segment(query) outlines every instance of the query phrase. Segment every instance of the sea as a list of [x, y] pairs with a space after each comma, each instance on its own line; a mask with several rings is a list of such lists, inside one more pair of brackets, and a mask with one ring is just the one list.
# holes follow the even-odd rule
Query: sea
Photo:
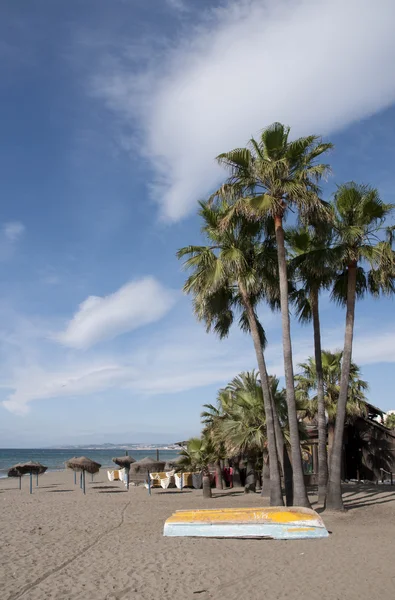
[[[6, 477], [9, 469], [14, 465], [18, 463], [30, 461], [38, 462], [48, 467], [48, 471], [55, 471], [65, 469], [65, 462], [75, 456], [85, 456], [99, 463], [104, 467], [115, 467], [111, 458], [125, 456], [125, 448], [112, 448], [108, 449], [91, 449], [83, 448], [61, 449], [0, 449], [0, 478]], [[138, 461], [145, 457], [149, 457], [156, 459], [157, 453], [156, 449], [131, 449], [126, 452]], [[178, 457], [178, 450], [164, 450], [159, 447], [159, 459], [165, 461]]]

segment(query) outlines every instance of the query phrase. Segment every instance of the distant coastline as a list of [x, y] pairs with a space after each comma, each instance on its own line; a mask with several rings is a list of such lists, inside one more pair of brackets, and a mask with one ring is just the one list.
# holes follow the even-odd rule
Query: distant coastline
[[176, 444], [148, 444], [150, 443], [142, 444], [114, 444], [106, 443], [104, 444], [74, 445], [65, 445], [49, 446], [44, 449], [52, 450], [59, 449], [59, 450], [72, 449], [80, 449], [101, 450], [105, 450], [115, 448], [129, 450], [176, 450], [180, 447]]
[[103, 468], [114, 467], [113, 457], [124, 455], [127, 451], [136, 461], [148, 456], [156, 459], [158, 452], [161, 459], [165, 461], [175, 458], [179, 455], [181, 448], [174, 445], [143, 444], [117, 445], [111, 445], [107, 444], [102, 446], [94, 445], [71, 446], [54, 448], [16, 448], [0, 449], [0, 478], [6, 476], [8, 470], [15, 464], [32, 460], [39, 462], [48, 467], [48, 471], [56, 471], [65, 469], [65, 462], [76, 455], [85, 455], [101, 464]]

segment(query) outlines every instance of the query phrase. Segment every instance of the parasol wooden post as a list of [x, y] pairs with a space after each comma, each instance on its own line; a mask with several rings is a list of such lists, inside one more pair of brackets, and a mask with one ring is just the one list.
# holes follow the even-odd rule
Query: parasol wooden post
[[36, 487], [38, 487], [39, 480], [38, 477], [39, 475], [37, 471], [36, 476]]
[[74, 471], [74, 484], [75, 486], [77, 482], [76, 479], [76, 471]]
[[150, 497], [151, 495], [151, 483], [150, 474], [149, 470], [147, 470], [148, 482], [148, 491]]
[[32, 494], [32, 471], [30, 471], [30, 494]]
[[86, 493], [85, 486], [85, 470], [82, 471], [83, 487], [83, 491], [84, 495]]
[[83, 471], [80, 471], [80, 489], [82, 489], [83, 485]]
[[22, 479], [20, 475], [19, 477], [19, 488], [21, 491], [21, 479]]
[[129, 491], [130, 474], [130, 469], [128, 468], [125, 469], [126, 473], [126, 483], [127, 491]]

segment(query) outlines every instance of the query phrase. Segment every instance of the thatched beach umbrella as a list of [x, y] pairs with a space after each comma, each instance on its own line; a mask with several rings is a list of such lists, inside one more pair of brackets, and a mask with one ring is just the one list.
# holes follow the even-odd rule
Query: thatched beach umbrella
[[147, 474], [148, 492], [151, 496], [151, 487], [150, 472], [160, 472], [164, 470], [165, 465], [165, 461], [156, 461], [150, 457], [146, 457], [136, 462], [131, 466], [131, 471], [135, 473], [140, 473], [144, 472]]
[[136, 463], [136, 460], [132, 457], [128, 455], [127, 455], [120, 457], [116, 457], [112, 459], [114, 463], [121, 467], [121, 468], [125, 468], [127, 479], [127, 488], [129, 491], [129, 482], [130, 466], [135, 463]]
[[74, 457], [66, 462], [66, 466], [74, 471], [81, 471], [81, 486], [85, 495], [85, 472], [93, 474], [99, 472], [101, 466], [102, 465], [86, 457], [82, 456], [83, 457]]
[[8, 477], [12, 477], [19, 478], [19, 489], [21, 489], [21, 480], [22, 474], [18, 469], [18, 468], [20, 465], [21, 464], [17, 464], [10, 468], [7, 473]]
[[165, 471], [170, 471], [177, 468], [182, 458], [183, 457], [179, 456], [173, 459], [168, 459], [164, 467]]
[[19, 487], [21, 490], [21, 477], [26, 474], [30, 474], [30, 495], [32, 492], [32, 477], [35, 473], [37, 477], [37, 486], [38, 484], [38, 476], [47, 471], [47, 467], [38, 462], [29, 461], [25, 463], [19, 463], [11, 468], [8, 472], [8, 477], [19, 477]]
[[133, 463], [131, 467], [131, 471], [137, 473], [147, 471], [154, 472], [158, 472], [163, 471], [165, 465], [165, 461], [156, 461], [150, 457], [146, 457], [134, 463]]

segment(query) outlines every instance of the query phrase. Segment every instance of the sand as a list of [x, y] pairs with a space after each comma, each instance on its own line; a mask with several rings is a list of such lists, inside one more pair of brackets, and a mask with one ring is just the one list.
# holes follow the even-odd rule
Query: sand
[[212, 500], [204, 501], [199, 491], [154, 490], [150, 498], [144, 488], [133, 488], [127, 493], [121, 483], [108, 481], [105, 472], [98, 474], [94, 482], [87, 482], [86, 497], [74, 483], [70, 472], [44, 474], [30, 496], [28, 492], [28, 477], [24, 478], [22, 492], [17, 489], [17, 480], [0, 480], [1, 537], [0, 542], [0, 600], [102, 600], [139, 599], [143, 600], [234, 599], [296, 600], [317, 597], [327, 600], [391, 600], [395, 595], [395, 488], [380, 486], [365, 487], [349, 486], [345, 494], [348, 512], [344, 514], [323, 513], [324, 521], [331, 533], [328, 539], [297, 541], [194, 539], [162, 537], [164, 520], [176, 509], [217, 507], [260, 506], [263, 501], [258, 494], [244, 495], [240, 490], [217, 492]]

